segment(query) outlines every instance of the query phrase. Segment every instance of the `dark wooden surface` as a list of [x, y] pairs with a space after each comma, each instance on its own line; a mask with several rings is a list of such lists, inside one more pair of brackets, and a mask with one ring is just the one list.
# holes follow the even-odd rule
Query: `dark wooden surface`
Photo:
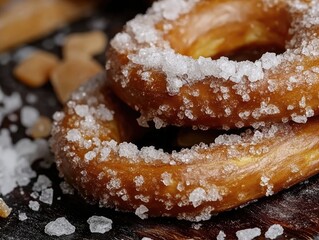
[[[259, 227], [262, 231], [262, 236], [258, 239], [264, 239], [263, 235], [272, 224], [280, 224], [284, 229], [284, 234], [277, 239], [314, 239], [319, 233], [319, 177], [314, 177], [305, 183], [300, 184], [274, 196], [262, 199], [243, 208], [220, 214], [208, 221], [195, 225], [189, 222], [165, 218], [157, 218], [142, 220], [130, 213], [121, 213], [88, 204], [77, 195], [63, 195], [59, 187], [60, 179], [54, 164], [50, 169], [41, 169], [40, 160], [32, 166], [38, 174], [45, 174], [53, 181], [54, 195], [54, 201], [52, 206], [41, 204], [40, 210], [35, 212], [28, 208], [30, 197], [32, 182], [28, 187], [18, 188], [3, 198], [13, 209], [12, 213], [8, 219], [0, 219], [0, 239], [57, 239], [44, 234], [44, 228], [47, 223], [59, 217], [64, 216], [76, 227], [76, 232], [70, 236], [60, 237], [59, 239], [139, 239], [143, 237], [149, 237], [153, 239], [215, 239], [220, 230], [224, 231], [227, 235], [226, 239], [236, 239], [236, 231], [248, 228]], [[61, 108], [54, 95], [50, 83], [39, 89], [30, 89], [17, 82], [12, 76], [12, 69], [15, 65], [15, 61], [10, 61], [6, 66], [0, 65], [0, 85], [7, 94], [17, 90], [23, 97], [28, 93], [33, 93], [41, 100], [34, 104], [42, 114], [51, 117], [53, 113]], [[136, 14], [145, 11], [145, 5], [131, 1], [128, 7], [123, 3], [111, 4], [99, 10], [93, 18], [105, 18], [107, 25], [105, 31], [110, 37], [120, 30], [122, 25]], [[86, 220], [93, 215], [103, 215], [113, 220], [113, 227], [111, 231], [105, 234], [91, 234]], [[89, 30], [90, 18], [73, 24], [69, 27], [61, 29], [47, 38], [50, 38], [59, 32], [72, 32]], [[19, 131], [12, 135], [15, 141], [25, 137], [24, 128], [20, 126]], [[18, 221], [18, 212], [25, 212], [29, 218], [25, 221]], [[51, 51], [61, 55], [61, 49], [56, 45]], [[30, 44], [42, 48], [41, 40]], [[103, 54], [97, 58], [102, 64], [105, 60]], [[1, 128], [8, 127], [9, 120], [5, 120]], [[197, 231], [194, 226], [201, 226]], [[61, 196], [61, 200], [56, 199]]]

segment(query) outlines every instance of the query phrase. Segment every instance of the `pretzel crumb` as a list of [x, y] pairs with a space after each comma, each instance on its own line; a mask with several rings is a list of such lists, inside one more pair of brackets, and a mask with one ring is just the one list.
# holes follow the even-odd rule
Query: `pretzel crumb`
[[73, 59], [68, 59], [57, 66], [54, 70], [51, 75], [51, 82], [58, 99], [61, 103], [65, 103], [69, 98], [72, 92], [78, 88], [82, 84], [98, 73], [103, 72], [103, 67], [97, 62], [91, 59], [81, 58], [71, 58]]
[[92, 32], [78, 33], [74, 33], [67, 36], [64, 43], [64, 47], [63, 52], [64, 58], [68, 59], [71, 58], [90, 58], [95, 55], [101, 53], [105, 50], [108, 40], [106, 34], [101, 31], [90, 31]]
[[0, 198], [0, 217], [3, 218], [7, 218], [10, 214], [12, 209], [8, 207], [8, 205], [6, 204], [2, 198]]
[[49, 79], [50, 74], [54, 68], [58, 65], [59, 59], [53, 54], [48, 52], [42, 51], [36, 51], [16, 66], [13, 72], [14, 76], [21, 82], [26, 85], [30, 87], [37, 88], [43, 86]]

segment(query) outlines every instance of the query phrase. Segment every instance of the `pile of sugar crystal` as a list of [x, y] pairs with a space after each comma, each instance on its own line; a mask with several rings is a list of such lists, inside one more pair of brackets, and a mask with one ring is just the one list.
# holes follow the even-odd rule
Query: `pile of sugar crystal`
[[0, 160], [0, 193], [3, 195], [10, 193], [15, 187], [20, 186], [25, 186], [29, 184], [31, 178], [36, 177], [36, 173], [32, 170], [31, 165], [35, 160], [43, 158], [48, 156], [49, 152], [48, 144], [45, 140], [41, 139], [33, 141], [29, 139], [21, 139], [15, 144], [12, 143], [12, 140], [8, 129], [0, 129], [0, 153], [1, 151]]
[[[27, 138], [24, 138], [13, 144], [11, 136], [10, 129], [4, 128], [0, 130], [0, 195], [6, 195], [12, 191], [16, 186], [25, 186], [29, 184], [31, 178], [36, 177], [36, 173], [32, 170], [31, 166], [34, 161], [40, 159], [46, 159], [50, 157], [50, 153], [48, 143], [45, 139], [38, 139], [33, 141]], [[24, 125], [29, 125], [33, 123], [38, 115], [38, 113], [36, 109], [32, 107], [23, 107], [22, 100], [20, 94], [17, 92], [12, 93], [10, 96], [6, 95], [0, 87], [0, 126], [6, 117], [8, 117], [9, 121], [16, 121], [14, 113], [21, 108], [21, 123]]]

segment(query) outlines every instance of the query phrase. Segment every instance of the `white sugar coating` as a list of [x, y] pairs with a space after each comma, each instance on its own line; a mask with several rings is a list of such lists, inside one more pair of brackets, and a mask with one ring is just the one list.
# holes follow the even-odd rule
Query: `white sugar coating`
[[134, 180], [136, 187], [141, 187], [144, 183], [144, 178], [141, 174], [140, 176], [136, 176], [134, 179]]
[[57, 121], [61, 121], [64, 117], [65, 114], [62, 112], [55, 112], [53, 116], [53, 120]]
[[34, 184], [32, 188], [33, 191], [35, 191], [39, 192], [48, 188], [52, 186], [52, 182], [47, 176], [43, 175], [39, 175], [36, 182]]
[[148, 218], [148, 214], [146, 213], [150, 210], [144, 205], [140, 205], [135, 211], [135, 213], [138, 217], [142, 219], [146, 219]]
[[90, 161], [96, 157], [96, 153], [94, 151], [91, 151], [87, 152], [84, 156], [85, 161]]
[[24, 221], [28, 219], [27, 215], [25, 214], [27, 213], [21, 212], [20, 212], [18, 216], [18, 218], [20, 221]]
[[216, 240], [222, 240], [226, 239], [226, 235], [223, 231], [219, 231], [218, 236], [217, 234]]
[[[257, 120], [268, 115], [288, 115], [281, 120], [285, 123], [288, 118], [302, 124], [315, 113], [310, 111], [306, 112], [307, 105], [303, 105], [293, 110], [289, 110], [290, 114], [296, 113], [298, 116], [291, 116], [287, 113], [282, 113], [286, 100], [276, 105], [275, 95], [267, 98], [273, 91], [277, 95], [285, 91], [294, 91], [296, 87], [318, 82], [318, 75], [315, 69], [310, 71], [301, 66], [294, 67], [299, 63], [303, 64], [303, 58], [317, 58], [319, 54], [318, 48], [319, 42], [313, 34], [311, 29], [318, 24], [317, 17], [319, 13], [319, 8], [314, 0], [306, 4], [299, 0], [286, 2], [285, 10], [292, 14], [293, 18], [288, 33], [293, 37], [285, 42], [286, 51], [281, 54], [276, 54], [268, 51], [255, 61], [233, 61], [225, 57], [213, 60], [209, 57], [200, 57], [196, 59], [178, 53], [169, 41], [172, 28], [183, 36], [185, 20], [175, 25], [174, 21], [184, 14], [192, 13], [194, 6], [200, 5], [202, 1], [175, 0], [171, 1], [163, 0], [155, 2], [145, 15], [139, 15], [134, 19], [128, 22], [123, 32], [117, 34], [111, 42], [113, 49], [121, 54], [127, 55], [129, 62], [123, 66], [121, 72], [112, 71], [114, 81], [118, 82], [123, 88], [128, 88], [130, 81], [138, 81], [139, 78], [149, 83], [153, 81], [150, 72], [156, 72], [162, 75], [166, 89], [160, 94], [175, 95], [181, 93], [180, 88], [188, 89], [188, 87], [200, 82], [208, 85], [215, 91], [224, 93], [211, 95], [210, 99], [223, 105], [223, 109], [227, 109], [223, 115], [211, 113], [212, 118], [239, 116], [235, 109], [238, 105], [228, 100], [235, 95], [241, 96], [241, 102], [246, 102], [254, 100], [255, 103], [266, 101], [266, 107], [256, 108], [253, 114], [243, 115], [243, 122], [239, 121], [232, 124], [239, 128], [248, 125], [252, 116]], [[180, 114], [176, 111], [158, 111], [158, 106], [148, 106], [146, 111], [144, 104], [136, 98], [131, 102], [141, 111], [140, 124], [145, 127], [147, 121], [154, 121], [158, 129], [169, 124], [164, 121], [173, 115], [179, 117], [173, 124], [177, 125], [187, 118], [193, 121], [195, 126], [202, 125], [200, 113], [194, 113], [182, 103]], [[263, 10], [268, 11], [269, 0], [262, 0], [258, 3]], [[231, 94], [222, 91], [223, 85], [230, 86]], [[198, 104], [203, 96], [197, 95], [193, 100]], [[125, 91], [133, 97], [138, 96], [127, 89]], [[107, 65], [108, 69], [112, 67], [112, 58]], [[266, 89], [257, 93], [258, 86]], [[137, 69], [138, 78], [132, 74]], [[280, 91], [286, 85], [288, 89]], [[184, 41], [189, 40], [187, 35]], [[190, 42], [196, 40], [191, 38]], [[307, 91], [312, 91], [308, 87]], [[279, 117], [276, 121], [281, 121]]]
[[168, 186], [172, 184], [172, 174], [167, 172], [165, 172], [161, 174], [161, 176], [162, 180], [161, 180], [165, 186]]
[[22, 125], [27, 128], [32, 127], [36, 122], [40, 116], [40, 115], [39, 111], [35, 108], [30, 106], [23, 106], [20, 113], [20, 117]]
[[153, 7], [148, 11], [152, 12], [153, 11], [162, 15], [164, 19], [173, 20], [177, 19], [180, 15], [181, 14], [188, 12], [198, 0], [187, 0], [189, 1], [181, 0], [166, 0], [162, 1], [159, 1], [154, 3]]
[[39, 211], [40, 205], [38, 201], [36, 201], [30, 200], [28, 205], [30, 209], [32, 209], [34, 211]]
[[110, 219], [103, 216], [91, 216], [87, 221], [87, 222], [89, 225], [90, 231], [93, 233], [99, 233], [103, 234], [110, 231], [112, 229], [112, 225], [113, 221]]
[[197, 188], [191, 192], [189, 196], [189, 200], [195, 208], [201, 205], [201, 204], [205, 199], [206, 201], [206, 191], [202, 188]]
[[47, 204], [52, 205], [53, 201], [53, 197], [54, 193], [52, 188], [48, 188], [43, 190], [42, 189], [41, 194], [39, 198], [40, 201]]
[[66, 137], [68, 141], [75, 142], [81, 140], [82, 138], [80, 131], [76, 129], [72, 129], [67, 132], [67, 136]]
[[[154, 201], [160, 205], [165, 212], [165, 216], [170, 216], [170, 209], [175, 206], [173, 200], [177, 199], [177, 206], [182, 208], [189, 206], [195, 209], [196, 213], [180, 212], [177, 218], [195, 221], [208, 220], [213, 214], [215, 210], [212, 206], [214, 201], [222, 201], [227, 198], [229, 189], [213, 185], [209, 178], [213, 176], [219, 177], [234, 173], [239, 167], [232, 163], [232, 159], [239, 160], [247, 154], [241, 155], [241, 149], [249, 150], [248, 156], [253, 156], [259, 161], [260, 156], [271, 148], [273, 143], [280, 144], [283, 139], [294, 136], [294, 128], [286, 124], [274, 124], [270, 126], [260, 123], [258, 125], [258, 129], [246, 131], [238, 135], [222, 135], [215, 143], [195, 145], [189, 149], [184, 149], [167, 153], [152, 146], [139, 149], [135, 144], [126, 142], [119, 143], [113, 139], [114, 131], [108, 127], [119, 123], [114, 120], [112, 123], [97, 120], [96, 111], [100, 103], [106, 103], [105, 96], [101, 91], [105, 86], [104, 78], [98, 78], [78, 90], [72, 97], [68, 104], [64, 114], [59, 113], [53, 125], [53, 137], [50, 143], [53, 151], [56, 155], [56, 161], [60, 171], [64, 166], [66, 160], [74, 167], [79, 169], [79, 182], [85, 184], [93, 180], [99, 187], [91, 190], [100, 195], [97, 199], [102, 207], [120, 207], [119, 202], [113, 198], [118, 198], [126, 202], [131, 208], [136, 209], [136, 215], [144, 219], [151, 214], [149, 204]], [[216, 153], [230, 163], [220, 170], [210, 169], [211, 175], [207, 176], [201, 174], [202, 169], [195, 167], [197, 161], [210, 165], [210, 160], [216, 158]], [[91, 124], [83, 124], [87, 117], [80, 117], [74, 110], [77, 105], [88, 105], [90, 120]], [[152, 173], [139, 173], [139, 164], [148, 167], [154, 167], [161, 166], [159, 174], [154, 178]], [[270, 194], [272, 190], [271, 179], [265, 179], [268, 175], [260, 180], [261, 188]], [[164, 196], [155, 188], [154, 194], [147, 192], [150, 185], [166, 187], [170, 191]], [[117, 167], [129, 163], [133, 172], [126, 175]], [[107, 168], [100, 169], [92, 174], [89, 166], [98, 166], [102, 160]], [[183, 175], [182, 180], [178, 173], [169, 171], [169, 167], [173, 166], [179, 169], [183, 164]], [[132, 187], [136, 192], [132, 195], [128, 186]], [[120, 127], [126, 128], [126, 123], [120, 123]], [[266, 143], [267, 146], [259, 147], [260, 143]], [[201, 176], [200, 181], [192, 176]], [[92, 158], [89, 162], [88, 157], [93, 153]], [[79, 155], [78, 148], [82, 149]], [[103, 193], [99, 192], [102, 187]], [[118, 108], [113, 111], [120, 111]], [[135, 202], [131, 203], [134, 198]]]
[[97, 118], [98, 119], [104, 121], [109, 121], [113, 120], [113, 112], [111, 111], [102, 104], [101, 103], [93, 113]]
[[[167, 90], [172, 94], [177, 93], [182, 85], [201, 80], [211, 75], [217, 78], [224, 78], [238, 83], [246, 76], [250, 81], [254, 82], [264, 77], [264, 69], [268, 70], [272, 67], [277, 66], [281, 63], [281, 57], [273, 53], [267, 53], [262, 56], [260, 60], [253, 62], [248, 61], [242, 62], [238, 62], [232, 61], [225, 57], [215, 60], [201, 57], [197, 60], [189, 57], [178, 54], [172, 49], [168, 45], [155, 27], [156, 23], [162, 19], [173, 20], [177, 19], [180, 15], [186, 13], [191, 10], [194, 5], [199, 1], [194, 0], [192, 1], [178, 0], [170, 1], [164, 0], [155, 3], [145, 16], [139, 16], [127, 23], [127, 29], [128, 33], [132, 32], [133, 37], [124, 32], [116, 35], [111, 44], [116, 50], [122, 53], [131, 48], [128, 43], [133, 43], [132, 37], [140, 44], [146, 46], [141, 48], [136, 52], [134, 52], [128, 56], [133, 63], [142, 65], [148, 69], [156, 69], [161, 70], [166, 73], [168, 84]], [[159, 42], [165, 42], [164, 49]], [[187, 76], [187, 80], [183, 81], [183, 76]], [[160, 44], [160, 48], [155, 46]]]
[[291, 117], [294, 122], [299, 123], [305, 123], [309, 120], [308, 119], [306, 115], [300, 115], [292, 114]]
[[261, 229], [257, 227], [253, 228], [251, 228], [240, 230], [236, 232], [236, 237], [237, 235], [238, 240], [251, 240], [261, 235]]
[[133, 158], [133, 159], [137, 157], [139, 151], [136, 145], [132, 143], [128, 143], [124, 142], [122, 143], [120, 143], [118, 147], [119, 147], [119, 156], [122, 157]]
[[44, 232], [49, 235], [52, 236], [53, 236], [72, 235], [75, 231], [75, 227], [64, 217], [59, 217], [61, 218], [58, 218], [54, 221], [48, 223], [45, 227]]
[[211, 185], [209, 191], [207, 191], [204, 189], [199, 187], [195, 189], [191, 192], [189, 196], [189, 200], [195, 208], [199, 206], [205, 201], [217, 201], [222, 199], [222, 198], [219, 193], [217, 188], [213, 185]]
[[74, 189], [71, 185], [64, 181], [62, 181], [59, 185], [61, 189], [63, 194], [67, 194], [72, 195], [74, 194]]
[[78, 116], [83, 117], [84, 117], [89, 114], [89, 109], [88, 105], [76, 105], [74, 109], [75, 109], [75, 112]]
[[140, 240], [154, 240], [152, 238], [144, 237]]
[[267, 231], [266, 230], [265, 237], [271, 239], [275, 239], [279, 236], [281, 236], [284, 232], [284, 231], [283, 227], [279, 224], [275, 224], [271, 225]]

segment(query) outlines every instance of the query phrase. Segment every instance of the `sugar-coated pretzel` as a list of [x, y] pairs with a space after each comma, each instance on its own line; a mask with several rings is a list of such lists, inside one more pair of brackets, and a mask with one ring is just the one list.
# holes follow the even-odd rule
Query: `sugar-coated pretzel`
[[[318, 24], [319, 6], [316, 0], [192, 0], [165, 0], [154, 3], [145, 15], [139, 15], [127, 24], [123, 32], [117, 34], [112, 41], [108, 56], [107, 70], [113, 90], [122, 100], [141, 112], [140, 123], [145, 126], [152, 119], [158, 128], [170, 124], [203, 128], [216, 127], [233, 128], [273, 122], [285, 122], [292, 120], [299, 123], [306, 122], [307, 118], [319, 114], [319, 57]], [[237, 62], [221, 56], [250, 46], [265, 47], [270, 46], [284, 50], [282, 54], [266, 53], [255, 61], [245, 61]], [[213, 61], [210, 57], [218, 58]]]
[[230, 209], [260, 197], [267, 196], [293, 185], [319, 172], [319, 118], [313, 118], [305, 124], [274, 124], [259, 130], [252, 131], [248, 130], [240, 135], [224, 135], [217, 137], [211, 145], [201, 144], [177, 152], [167, 153], [151, 146], [138, 149], [136, 145], [128, 142], [134, 134], [139, 133], [138, 126], [134, 126], [134, 118], [113, 95], [104, 76], [100, 76], [79, 89], [68, 102], [63, 112], [56, 113], [51, 144], [52, 149], [55, 154], [58, 168], [68, 182], [72, 184], [87, 200], [98, 202], [103, 206], [115, 208], [122, 211], [133, 211], [142, 218], [149, 216], [170, 216], [193, 221], [207, 220], [215, 213]]

